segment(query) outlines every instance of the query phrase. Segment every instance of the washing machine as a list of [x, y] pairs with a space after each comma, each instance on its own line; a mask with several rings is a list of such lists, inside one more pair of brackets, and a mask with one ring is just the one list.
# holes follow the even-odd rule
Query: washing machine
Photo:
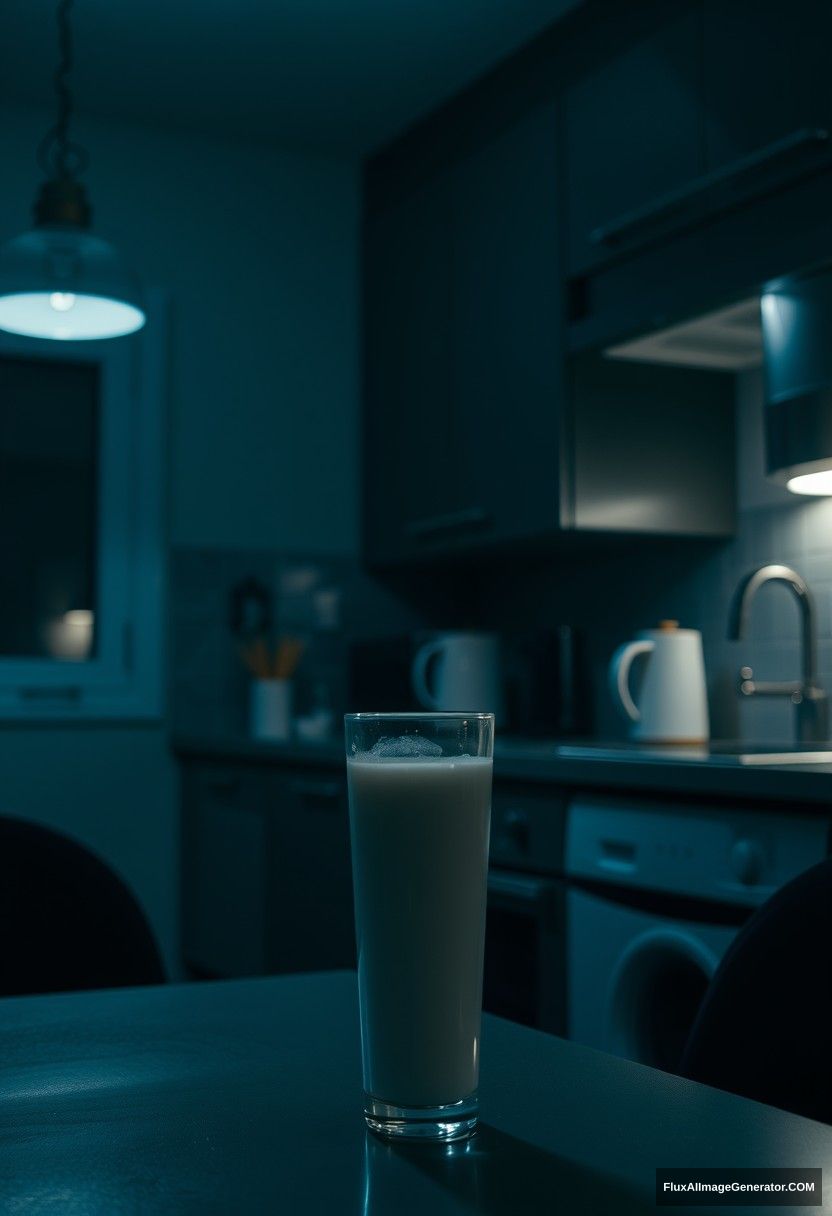
[[752, 809], [577, 796], [568, 809], [566, 841], [568, 1030], [570, 1039], [658, 1068], [674, 1072], [711, 977], [742, 924], [776, 889], [827, 855], [829, 824], [827, 816], [799, 816]]

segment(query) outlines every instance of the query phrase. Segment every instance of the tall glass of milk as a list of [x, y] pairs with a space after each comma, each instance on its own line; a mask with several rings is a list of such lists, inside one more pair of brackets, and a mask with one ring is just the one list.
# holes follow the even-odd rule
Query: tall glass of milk
[[490, 713], [362, 714], [346, 716], [346, 742], [360, 1003], [365, 1119], [371, 1129], [384, 1137], [453, 1140], [472, 1134], [476, 1126], [494, 719]]

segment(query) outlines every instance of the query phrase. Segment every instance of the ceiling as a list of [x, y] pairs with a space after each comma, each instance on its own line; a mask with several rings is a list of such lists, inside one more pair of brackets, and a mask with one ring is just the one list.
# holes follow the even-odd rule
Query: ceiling
[[[276, 140], [294, 146], [357, 153], [376, 148], [580, 2], [573, 0], [141, 0], [77, 0], [73, 10], [76, 56], [73, 84], [79, 111], [114, 118]], [[51, 75], [56, 56], [54, 5], [43, 0], [2, 0], [0, 11], [0, 88], [5, 99], [37, 104], [51, 102]]]

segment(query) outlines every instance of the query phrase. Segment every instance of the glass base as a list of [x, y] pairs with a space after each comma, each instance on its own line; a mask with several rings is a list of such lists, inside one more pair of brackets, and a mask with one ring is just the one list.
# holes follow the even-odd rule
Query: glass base
[[370, 1130], [387, 1140], [454, 1141], [466, 1138], [472, 1135], [476, 1129], [478, 1116], [478, 1099], [475, 1093], [458, 1102], [430, 1107], [409, 1107], [395, 1105], [365, 1094], [364, 1107], [365, 1121]]

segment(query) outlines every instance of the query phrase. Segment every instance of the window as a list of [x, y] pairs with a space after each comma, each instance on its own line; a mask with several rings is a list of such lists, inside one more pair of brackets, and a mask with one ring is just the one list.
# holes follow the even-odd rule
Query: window
[[108, 342], [58, 343], [0, 335], [0, 716], [22, 718], [156, 717], [161, 713], [162, 585], [163, 572], [162, 507], [163, 493], [162, 390], [164, 310], [160, 299], [151, 299], [147, 327], [133, 338]]

